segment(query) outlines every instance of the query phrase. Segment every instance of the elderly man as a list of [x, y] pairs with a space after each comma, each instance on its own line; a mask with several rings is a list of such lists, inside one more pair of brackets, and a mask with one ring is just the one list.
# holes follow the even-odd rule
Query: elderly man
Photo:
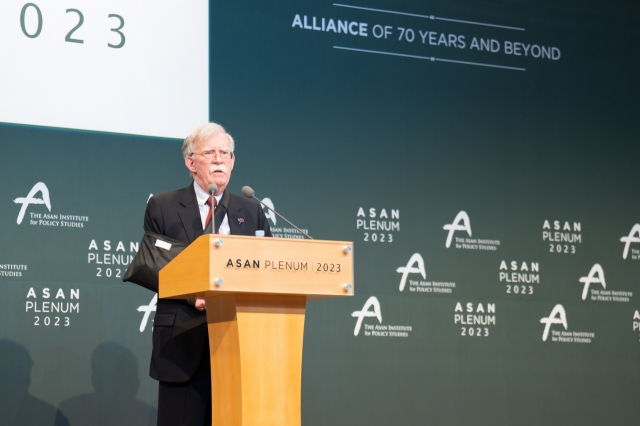
[[[157, 233], [189, 244], [200, 236], [211, 222], [218, 218], [215, 228], [222, 234], [255, 235], [255, 230], [264, 230], [266, 236], [271, 236], [268, 223], [261, 206], [256, 202], [228, 193], [226, 189], [235, 163], [234, 140], [219, 124], [207, 123], [194, 130], [185, 140], [182, 147], [185, 164], [194, 180], [188, 187], [152, 196], [148, 202], [144, 222], [145, 231]], [[159, 381], [158, 426], [202, 426], [211, 424], [211, 402], [209, 349], [204, 298], [190, 301], [160, 299], [154, 320], [153, 345], [150, 373], [151, 377]], [[216, 184], [218, 189], [214, 198], [208, 193], [209, 184]], [[216, 215], [217, 209], [224, 209]]]

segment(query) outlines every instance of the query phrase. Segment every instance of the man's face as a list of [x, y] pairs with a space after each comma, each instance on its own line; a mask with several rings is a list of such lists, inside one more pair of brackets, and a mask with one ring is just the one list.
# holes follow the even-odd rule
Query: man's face
[[[209, 184], [213, 183], [218, 186], [218, 191], [216, 195], [222, 193], [228, 184], [235, 161], [235, 157], [230, 151], [230, 142], [224, 133], [219, 133], [204, 141], [198, 140], [193, 143], [194, 154], [185, 158], [185, 163], [188, 169], [192, 172], [194, 180], [203, 189], [207, 192]], [[228, 159], [223, 158], [223, 152], [229, 152]], [[212, 155], [202, 155], [209, 151], [213, 151]]]

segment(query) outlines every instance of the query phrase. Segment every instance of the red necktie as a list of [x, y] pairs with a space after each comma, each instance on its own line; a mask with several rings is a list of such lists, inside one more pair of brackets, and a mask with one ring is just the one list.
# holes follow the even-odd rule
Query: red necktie
[[[206, 229], [212, 219], [213, 212], [214, 212], [217, 207], [217, 199], [213, 197], [210, 196], [207, 201], [206, 203], [208, 204], [210, 208], [207, 216], [204, 229]], [[212, 204], [212, 199], [213, 201], [213, 207]]]

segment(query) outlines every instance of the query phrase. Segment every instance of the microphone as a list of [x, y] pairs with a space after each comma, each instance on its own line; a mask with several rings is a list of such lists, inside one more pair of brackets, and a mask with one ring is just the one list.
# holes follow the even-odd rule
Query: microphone
[[[209, 233], [214, 234], [216, 233], [215, 224], [215, 220], [214, 211], [211, 211], [211, 215], [212, 215], [210, 224], [209, 225], [205, 231], [205, 233]], [[214, 183], [212, 183], [208, 185], [208, 190], [212, 198], [213, 199], [218, 191], [218, 186]], [[213, 208], [213, 202], [211, 208], [212, 210]]]
[[248, 186], [244, 186], [241, 191], [244, 196], [248, 198], [253, 198], [272, 211], [286, 222], [297, 230], [302, 234], [308, 238], [313, 240], [313, 238], [299, 228], [270, 207], [266, 205], [259, 199], [255, 197], [255, 193], [253, 189]]

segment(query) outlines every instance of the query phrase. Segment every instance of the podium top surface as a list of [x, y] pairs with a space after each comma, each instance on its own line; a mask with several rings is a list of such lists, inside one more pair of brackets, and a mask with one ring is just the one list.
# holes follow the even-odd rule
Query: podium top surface
[[260, 294], [303, 295], [315, 299], [348, 296], [353, 295], [353, 242], [341, 241], [289, 239], [231, 235], [208, 234], [200, 237], [160, 271], [159, 298], [183, 298], [206, 297], [233, 293]]

